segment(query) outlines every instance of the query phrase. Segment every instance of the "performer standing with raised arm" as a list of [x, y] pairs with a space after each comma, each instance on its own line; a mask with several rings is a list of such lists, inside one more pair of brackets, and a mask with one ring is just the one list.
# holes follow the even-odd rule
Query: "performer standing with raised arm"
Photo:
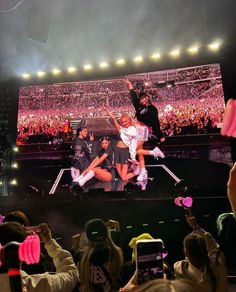
[[[158, 141], [164, 142], [164, 138], [161, 132], [160, 127], [157, 108], [151, 104], [149, 96], [145, 93], [143, 93], [138, 97], [137, 93], [134, 91], [133, 84], [126, 78], [125, 83], [127, 84], [130, 91], [131, 100], [136, 112], [137, 123], [136, 125], [137, 131], [138, 145], [137, 149], [142, 149], [145, 141], [147, 141], [150, 136]], [[143, 155], [139, 155], [139, 160], [141, 168], [141, 171], [137, 179], [138, 181], [142, 181], [148, 179], [147, 171], [145, 167], [145, 161]], [[165, 156], [157, 146], [158, 150], [159, 157], [164, 158]]]
[[[128, 115], [123, 113], [120, 120], [120, 125], [118, 122], [115, 116], [105, 108], [104, 109], [112, 119], [114, 125], [120, 135], [120, 141], [118, 141], [117, 146], [119, 148], [123, 148], [123, 146], [127, 147], [129, 150], [129, 155], [131, 159], [128, 160], [131, 162], [132, 162], [136, 169], [133, 171], [133, 175], [132, 176], [138, 175], [140, 171], [139, 170], [139, 166], [137, 167], [138, 162], [136, 160], [136, 154], [139, 155], [151, 155], [157, 158], [161, 155], [163, 154], [158, 147], [156, 147], [152, 150], [137, 149], [137, 146], [139, 141], [137, 137], [137, 131], [136, 126], [133, 125], [131, 119]], [[117, 161], [117, 157], [116, 156], [120, 156], [119, 155], [115, 150], [115, 157], [116, 166], [118, 172], [122, 180], [126, 180], [130, 179], [129, 174], [127, 174], [128, 170], [128, 166], [126, 161], [126, 163], [121, 165], [121, 163]]]

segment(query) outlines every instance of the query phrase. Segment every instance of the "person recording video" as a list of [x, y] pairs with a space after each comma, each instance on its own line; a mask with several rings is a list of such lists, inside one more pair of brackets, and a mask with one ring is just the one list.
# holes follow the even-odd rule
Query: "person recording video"
[[[44, 244], [45, 249], [47, 250], [48, 254], [52, 259], [56, 269], [56, 273], [52, 274], [48, 273], [29, 275], [21, 269], [21, 263], [18, 257], [18, 254], [14, 254], [10, 253], [7, 258], [7, 262], [12, 261], [17, 262], [19, 274], [22, 282], [22, 287], [26, 287], [28, 292], [53, 292], [64, 291], [71, 292], [79, 280], [79, 273], [75, 265], [72, 257], [70, 253], [62, 248], [52, 237], [50, 229], [46, 223], [42, 223], [37, 227], [39, 231], [39, 235]], [[26, 230], [24, 226], [16, 222], [7, 222], [0, 225], [0, 244], [3, 246], [13, 241], [21, 243], [26, 239]], [[9, 266], [3, 264], [0, 268], [0, 282], [1, 292], [10, 292], [11, 288], [8, 273]]]

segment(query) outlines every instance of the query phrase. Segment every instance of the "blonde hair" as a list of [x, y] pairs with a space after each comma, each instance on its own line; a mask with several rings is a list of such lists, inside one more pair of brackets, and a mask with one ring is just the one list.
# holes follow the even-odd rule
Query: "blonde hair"
[[127, 112], [123, 112], [121, 116], [119, 121], [121, 122], [122, 117], [123, 118], [127, 118], [132, 126], [134, 124], [133, 119]]

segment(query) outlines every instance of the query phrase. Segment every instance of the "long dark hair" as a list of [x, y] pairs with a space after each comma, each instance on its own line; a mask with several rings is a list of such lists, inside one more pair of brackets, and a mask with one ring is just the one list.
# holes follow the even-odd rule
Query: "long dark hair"
[[184, 239], [184, 246], [190, 262], [192, 264], [198, 269], [203, 268], [201, 267], [206, 267], [206, 271], [209, 275], [211, 279], [212, 287], [212, 292], [216, 291], [216, 277], [213, 272], [210, 266], [210, 260], [208, 256], [208, 253], [205, 240], [200, 234], [194, 233], [189, 233]]

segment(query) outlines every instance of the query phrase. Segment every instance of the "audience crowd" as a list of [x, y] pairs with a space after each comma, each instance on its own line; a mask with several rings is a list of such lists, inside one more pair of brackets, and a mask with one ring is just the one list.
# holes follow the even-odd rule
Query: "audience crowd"
[[[127, 292], [132, 291], [189, 292], [193, 291], [218, 292], [224, 292], [231, 291], [232, 286], [227, 278], [231, 268], [235, 271], [235, 254], [236, 203], [236, 162], [230, 170], [227, 188], [228, 198], [230, 202], [232, 212], [220, 215], [221, 223], [217, 218], [217, 225], [219, 232], [225, 236], [222, 244], [232, 248], [225, 250], [220, 246], [209, 232], [204, 230], [199, 224], [191, 209], [192, 201], [191, 197], [177, 197], [174, 204], [186, 210], [186, 222], [193, 231], [183, 238], [184, 258], [174, 263], [173, 268], [168, 262], [168, 253], [162, 240], [158, 239], [161, 243], [162, 276], [154, 280], [150, 279], [140, 283], [140, 279], [145, 279], [147, 275], [147, 270], [141, 272], [136, 261], [144, 262], [150, 257], [142, 257], [143, 253], [139, 254], [137, 247], [140, 240], [153, 241], [153, 237], [147, 232], [131, 239], [129, 245], [132, 250], [132, 259], [125, 258], [120, 239], [121, 235], [119, 222], [111, 220], [105, 223], [102, 219], [95, 218], [87, 221], [84, 228], [85, 232], [72, 235], [70, 252], [66, 250], [54, 240], [50, 229], [46, 223], [42, 223], [37, 226], [30, 226], [30, 220], [24, 212], [16, 211], [0, 216], [0, 259], [0, 286], [2, 292], [19, 291], [37, 292], [80, 291], [120, 291]], [[41, 244], [45, 249], [37, 261], [35, 259], [40, 250], [34, 246], [32, 242], [39, 235], [41, 239]], [[45, 263], [45, 251], [55, 266], [54, 270], [49, 269]], [[33, 246], [20, 252], [17, 247], [29, 240]], [[32, 261], [37, 262], [33, 268], [24, 262]], [[151, 270], [149, 277], [153, 277], [155, 272]], [[232, 218], [230, 225], [228, 218]]]
[[[124, 111], [133, 116], [134, 114], [128, 91], [123, 79], [110, 79], [112, 80], [93, 81], [66, 83], [50, 85], [20, 87], [19, 96], [18, 129], [18, 144], [29, 142], [28, 137], [34, 135], [43, 135], [48, 136], [48, 141], [53, 137], [60, 138], [65, 141], [72, 138], [72, 135], [68, 136], [65, 132], [65, 124], [79, 118], [84, 118], [93, 132], [103, 132], [114, 131], [111, 124], [108, 120], [106, 114], [102, 109], [104, 106], [119, 117]], [[224, 110], [224, 99], [219, 66], [210, 65], [193, 68], [174, 70], [171, 76], [174, 83], [170, 86], [157, 86], [160, 73], [155, 72], [140, 74], [139, 78], [149, 78], [149, 82], [145, 82], [146, 79], [131, 79], [136, 88], [144, 87], [144, 89], [149, 95], [153, 104], [158, 108], [161, 128], [165, 136], [193, 134], [203, 134], [219, 132], [219, 128], [222, 122], [222, 114]]]

